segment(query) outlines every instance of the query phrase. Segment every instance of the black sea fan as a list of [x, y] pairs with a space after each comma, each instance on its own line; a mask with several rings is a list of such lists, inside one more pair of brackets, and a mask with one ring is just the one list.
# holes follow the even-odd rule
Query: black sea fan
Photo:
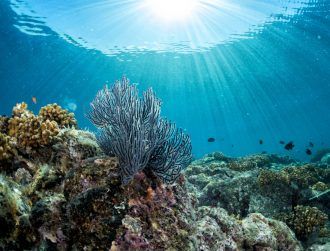
[[169, 122], [160, 117], [160, 110], [161, 102], [154, 94], [151, 88], [144, 92], [142, 98], [139, 97], [136, 86], [130, 84], [128, 79], [124, 77], [121, 81], [117, 81], [110, 88], [106, 87], [98, 92], [95, 98], [91, 104], [91, 110], [87, 116], [100, 130], [98, 141], [104, 152], [109, 155], [118, 157], [120, 164], [120, 173], [123, 184], [127, 184], [137, 172], [144, 170], [148, 168], [156, 175], [166, 183], [173, 183], [179, 176], [181, 171], [190, 163], [192, 158], [190, 137], [181, 130], [176, 128], [175, 124]]

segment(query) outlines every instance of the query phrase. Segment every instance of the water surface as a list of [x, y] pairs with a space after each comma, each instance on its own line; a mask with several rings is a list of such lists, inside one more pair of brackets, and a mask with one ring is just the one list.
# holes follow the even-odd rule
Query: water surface
[[[218, 150], [230, 155], [240, 156], [245, 154], [264, 151], [289, 154], [307, 160], [305, 150], [310, 140], [316, 145], [313, 151], [327, 146], [330, 138], [330, 80], [330, 1], [274, 1], [226, 1], [198, 1], [192, 12], [184, 20], [178, 17], [171, 20], [157, 16], [157, 10], [148, 7], [147, 1], [72, 0], [72, 1], [5, 0], [0, 2], [0, 85], [1, 101], [0, 112], [8, 114], [15, 102], [26, 101], [35, 112], [46, 103], [55, 102], [75, 112], [81, 127], [94, 129], [84, 116], [89, 104], [97, 90], [126, 74], [142, 91], [151, 86], [163, 101], [163, 114], [191, 134], [194, 154], [199, 156], [212, 151]], [[279, 140], [295, 141], [296, 147], [290, 152], [284, 150]], [[34, 106], [31, 96], [37, 97], [38, 102]], [[216, 138], [212, 144], [206, 140], [210, 137]], [[265, 143], [259, 144], [260, 138]]]

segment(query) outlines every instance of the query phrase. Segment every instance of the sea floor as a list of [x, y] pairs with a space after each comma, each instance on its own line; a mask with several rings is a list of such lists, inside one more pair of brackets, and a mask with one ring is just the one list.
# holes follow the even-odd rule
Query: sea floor
[[330, 230], [329, 226], [330, 198], [330, 151], [324, 151], [315, 157], [311, 163], [302, 163], [286, 157], [268, 154], [257, 154], [239, 158], [230, 158], [219, 152], [214, 152], [192, 162], [185, 170], [175, 184], [166, 185], [149, 173], [139, 172], [128, 185], [123, 186], [118, 172], [120, 163], [116, 157], [105, 156], [99, 147], [93, 133], [78, 129], [73, 115], [55, 105], [50, 105], [43, 108], [38, 115], [32, 114], [24, 103], [16, 105], [11, 117], [0, 117], [0, 250], [218, 250], [330, 250]]

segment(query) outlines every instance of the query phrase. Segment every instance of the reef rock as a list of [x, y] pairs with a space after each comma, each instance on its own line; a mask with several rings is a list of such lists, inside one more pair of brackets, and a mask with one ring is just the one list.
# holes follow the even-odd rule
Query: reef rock
[[278, 221], [266, 218], [262, 215], [258, 213], [253, 213], [246, 218], [242, 220], [242, 225], [244, 236], [244, 241], [245, 249], [252, 250], [291, 250], [295, 251], [302, 250], [302, 246], [296, 238], [294, 234], [285, 223]]
[[[165, 184], [151, 172], [138, 172], [129, 184], [123, 186], [120, 177], [120, 164], [117, 158], [105, 156], [99, 147], [93, 134], [89, 132], [76, 129], [73, 115], [62, 110], [57, 106], [48, 106], [37, 116], [28, 111], [26, 105], [21, 104], [14, 109], [12, 118], [2, 119], [1, 130], [3, 150], [0, 166], [0, 250], [205, 250], [303, 250], [301, 243], [296, 237], [300, 238], [303, 245], [311, 250], [319, 250], [326, 248], [329, 207], [329, 168], [315, 164], [306, 165], [274, 155], [254, 155], [243, 158], [231, 158], [219, 153], [213, 153], [193, 162], [174, 184], [170, 185]], [[27, 153], [26, 144], [14, 139], [18, 134], [13, 133], [9, 135], [9, 120], [14, 118], [20, 118], [38, 120], [33, 126], [38, 134], [44, 122], [39, 116], [47, 117], [46, 121], [57, 125], [56, 134], [40, 148], [34, 146]], [[306, 225], [309, 231], [300, 234]], [[296, 224], [298, 210], [300, 225]], [[11, 127], [20, 130], [21, 127]], [[315, 219], [311, 225], [311, 218]]]
[[[254, 155], [237, 159], [225, 157], [220, 152], [206, 155], [203, 159], [194, 161], [185, 171], [190, 191], [194, 193], [198, 200], [198, 207], [205, 206], [225, 209], [229, 214], [235, 215], [239, 218], [243, 218], [243, 222], [251, 222], [251, 217], [261, 219], [266, 216], [273, 219], [270, 225], [275, 226], [274, 219], [281, 220], [289, 225], [301, 241], [307, 246], [314, 242], [320, 234], [327, 221], [330, 207], [329, 202], [330, 168], [320, 163], [311, 164], [301, 163], [273, 155]], [[273, 240], [278, 240], [279, 236], [273, 235], [274, 231], [265, 232], [267, 229], [265, 224], [261, 233], [260, 238], [264, 235], [266, 241], [271, 249], [279, 249], [288, 250], [290, 245], [276, 244]], [[287, 226], [275, 223], [277, 228], [282, 228], [286, 240], [292, 236], [287, 230]], [[254, 221], [250, 232], [257, 234], [258, 223]], [[251, 246], [253, 242], [246, 240], [246, 245]], [[209, 225], [213, 225], [211, 220]], [[255, 213], [259, 214], [258, 218]]]

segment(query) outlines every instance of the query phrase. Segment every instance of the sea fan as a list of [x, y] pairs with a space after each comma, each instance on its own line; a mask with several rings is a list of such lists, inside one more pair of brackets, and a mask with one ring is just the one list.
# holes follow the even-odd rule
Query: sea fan
[[130, 84], [128, 79], [124, 77], [121, 81], [116, 81], [111, 88], [106, 87], [98, 92], [95, 98], [91, 104], [91, 110], [87, 117], [101, 130], [98, 139], [101, 148], [106, 154], [118, 157], [120, 162], [120, 173], [123, 184], [127, 184], [133, 177], [137, 173], [148, 168], [156, 175], [166, 183], [172, 183], [177, 179], [181, 171], [190, 163], [192, 158], [190, 137], [181, 130], [176, 128], [175, 124], [160, 118], [160, 110], [161, 102], [156, 97], [151, 88], [144, 92], [142, 98], [139, 97], [136, 86]]

